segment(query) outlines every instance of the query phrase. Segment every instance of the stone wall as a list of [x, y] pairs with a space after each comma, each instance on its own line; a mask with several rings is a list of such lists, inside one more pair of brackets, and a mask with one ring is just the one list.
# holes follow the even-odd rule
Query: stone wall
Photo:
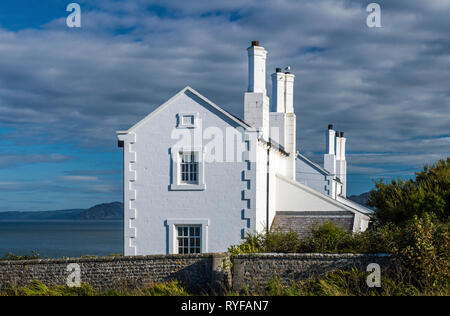
[[16, 285], [25, 285], [34, 280], [38, 280], [48, 285], [59, 284], [64, 286], [71, 271], [67, 271], [67, 265], [74, 263], [80, 265], [81, 275], [81, 282], [86, 282], [98, 289], [115, 288], [126, 286], [132, 287], [146, 285], [150, 283], [165, 282], [172, 280], [179, 280], [190, 291], [209, 294], [219, 292], [231, 282], [231, 274], [229, 268], [229, 258], [227, 254], [215, 253], [217, 254], [173, 255], [158, 255], [127, 257], [112, 257], [61, 259], [47, 259], [16, 261], [0, 261], [0, 291], [6, 289], [9, 283]]
[[365, 270], [369, 263], [378, 263], [381, 267], [382, 273], [391, 268], [392, 264], [391, 257], [384, 255], [332, 254], [247, 254], [235, 256], [233, 260], [233, 275], [230, 270], [230, 255], [225, 253], [214, 254], [176, 255], [160, 255], [125, 257], [112, 257], [61, 259], [47, 259], [16, 261], [0, 261], [0, 291], [5, 290], [9, 284], [18, 285], [26, 285], [33, 280], [38, 280], [48, 285], [60, 284], [64, 286], [71, 271], [67, 271], [68, 265], [75, 263], [79, 265], [81, 270], [81, 282], [85, 282], [99, 289], [127, 287], [137, 287], [153, 283], [166, 282], [172, 280], [179, 280], [190, 292], [202, 294], [221, 294], [232, 286], [232, 290], [237, 292], [247, 289], [251, 291], [263, 286], [276, 275], [284, 284], [305, 279], [338, 269], [350, 269], [355, 266]]
[[342, 254], [244, 254], [235, 256], [233, 262], [233, 274], [232, 287], [234, 291], [253, 290], [265, 285], [270, 280], [277, 276], [283, 284], [287, 285], [294, 281], [300, 281], [338, 269], [348, 270], [355, 267], [365, 270], [368, 264], [373, 263], [379, 263], [382, 273], [391, 269], [393, 264], [391, 257], [387, 255]]

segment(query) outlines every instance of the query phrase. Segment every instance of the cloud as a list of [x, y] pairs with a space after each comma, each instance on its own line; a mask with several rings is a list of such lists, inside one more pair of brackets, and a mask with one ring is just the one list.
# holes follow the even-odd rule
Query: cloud
[[11, 168], [26, 164], [47, 163], [61, 163], [73, 159], [73, 157], [67, 155], [55, 154], [48, 154], [50, 155], [42, 154], [13, 154], [15, 155], [7, 154], [0, 154], [0, 168]]
[[[450, 93], [448, 87], [450, 80], [450, 51], [448, 1], [379, 1], [382, 8], [382, 29], [369, 29], [365, 24], [367, 3], [354, 0], [276, 1], [190, 1], [188, 5], [179, 1], [150, 1], [138, 0], [122, 2], [101, 0], [97, 1], [80, 1], [83, 11], [81, 29], [67, 29], [62, 18], [51, 21], [39, 29], [26, 29], [18, 31], [0, 30], [0, 125], [15, 129], [3, 137], [20, 144], [42, 137], [46, 142], [64, 142], [98, 150], [116, 150], [115, 130], [126, 129], [188, 84], [227, 110], [243, 117], [243, 94], [247, 85], [247, 56], [245, 50], [251, 40], [259, 39], [269, 52], [267, 69], [270, 73], [275, 67], [290, 65], [295, 76], [295, 111], [297, 115], [298, 148], [319, 158], [325, 147], [324, 129], [331, 121], [348, 136], [347, 148], [350, 153], [383, 153], [382, 158], [365, 157], [367, 163], [393, 163], [419, 165], [426, 160], [450, 155], [449, 142], [450, 128]], [[6, 158], [0, 155], [0, 168], [43, 159], [27, 157]], [[364, 164], [364, 158], [349, 154], [349, 163]]]

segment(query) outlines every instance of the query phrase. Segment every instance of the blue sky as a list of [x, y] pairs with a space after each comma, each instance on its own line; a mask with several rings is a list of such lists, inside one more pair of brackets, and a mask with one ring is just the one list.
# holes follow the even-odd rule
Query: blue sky
[[450, 155], [450, 41], [448, 37], [450, 5], [449, 0], [419, 1], [378, 1], [382, 8], [382, 29], [370, 29], [365, 25], [367, 1], [352, 0], [270, 1], [133, 0], [127, 1], [93, 0], [78, 1], [82, 10], [82, 28], [70, 29], [65, 25], [67, 0], [1, 0], [0, 6], [0, 211], [82, 208], [95, 204], [122, 199], [122, 152], [117, 146], [115, 130], [126, 129], [188, 84], [235, 115], [243, 116], [243, 93], [246, 88], [246, 48], [251, 40], [259, 39], [269, 52], [268, 71], [289, 65], [296, 75], [295, 104], [299, 150], [321, 164], [327, 124], [332, 123], [348, 137], [348, 190], [351, 195], [370, 190], [374, 178], [410, 177], [425, 163], [430, 163]]

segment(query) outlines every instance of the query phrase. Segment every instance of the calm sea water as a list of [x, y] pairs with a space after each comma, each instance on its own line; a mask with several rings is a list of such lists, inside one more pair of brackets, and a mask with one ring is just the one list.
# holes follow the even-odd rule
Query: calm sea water
[[63, 257], [77, 257], [85, 255], [106, 255], [123, 253], [123, 221], [81, 221], [0, 221], [0, 258], [9, 252], [21, 255], [30, 255], [32, 250], [37, 251], [41, 257], [48, 257], [52, 258]]

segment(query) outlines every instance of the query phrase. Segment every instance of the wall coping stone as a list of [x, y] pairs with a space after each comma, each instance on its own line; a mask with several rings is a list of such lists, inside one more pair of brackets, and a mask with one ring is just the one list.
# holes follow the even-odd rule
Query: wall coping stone
[[42, 259], [20, 260], [0, 260], [0, 265], [21, 265], [32, 264], [63, 263], [81, 263], [102, 262], [125, 261], [134, 261], [157, 260], [164, 260], [177, 259], [184, 260], [189, 259], [212, 258], [224, 258], [230, 255], [227, 253], [203, 253], [201, 254], [175, 254], [157, 255], [135, 256], [114, 256], [92, 257], [88, 257], [84, 258], [80, 257], [74, 258], [48, 258]]
[[254, 253], [250, 254], [239, 254], [234, 256], [234, 259], [247, 259], [251, 258], [264, 259], [264, 258], [271, 259], [277, 258], [278, 259], [291, 259], [295, 258], [300, 259], [309, 259], [332, 258], [362, 258], [385, 257], [393, 257], [389, 254], [360, 254], [348, 253], [338, 254], [316, 253]]

